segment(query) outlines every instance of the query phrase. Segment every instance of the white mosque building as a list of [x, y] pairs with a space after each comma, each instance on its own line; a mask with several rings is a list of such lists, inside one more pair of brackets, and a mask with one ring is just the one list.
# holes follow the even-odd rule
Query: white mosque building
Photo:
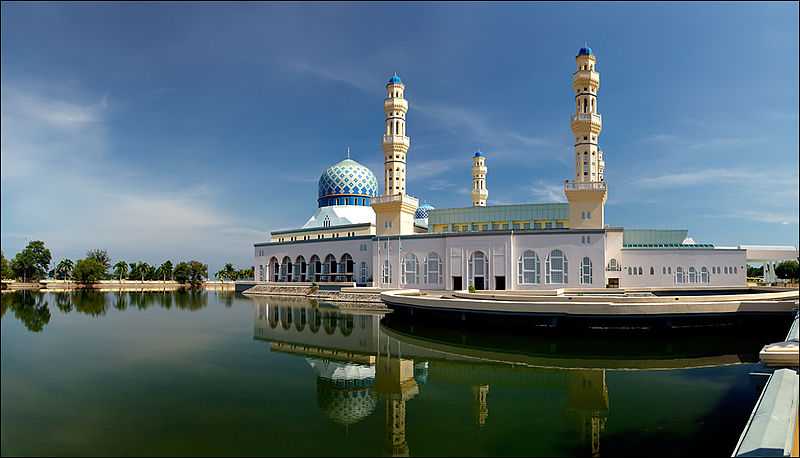
[[563, 184], [568, 202], [488, 206], [487, 156], [479, 151], [472, 156], [472, 207], [437, 209], [406, 193], [406, 166], [410, 143], [405, 124], [409, 106], [400, 77], [396, 73], [387, 82], [384, 102], [385, 124], [382, 140], [384, 159], [383, 192], [380, 196], [376, 176], [366, 167], [348, 157], [325, 170], [319, 179], [317, 209], [301, 228], [273, 231], [269, 241], [254, 244], [256, 282], [350, 282], [371, 287], [461, 290], [474, 286], [477, 290], [632, 287], [719, 287], [746, 286], [746, 262], [765, 263], [768, 277], [777, 260], [798, 258], [796, 247], [741, 246], [723, 247], [693, 242], [686, 230], [642, 230], [607, 225], [603, 214], [609, 186], [604, 178], [604, 154], [598, 145], [603, 122], [597, 104], [600, 81], [592, 48], [582, 47], [576, 57], [576, 70], [572, 75], [572, 86], [575, 92], [575, 113], [571, 117], [571, 127], [575, 140], [575, 176]]

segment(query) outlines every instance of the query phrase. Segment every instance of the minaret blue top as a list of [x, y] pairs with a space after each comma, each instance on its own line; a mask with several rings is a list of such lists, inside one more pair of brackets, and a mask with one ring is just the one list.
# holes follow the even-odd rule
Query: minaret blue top
[[387, 84], [402, 84], [402, 80], [401, 79], [397, 74], [396, 71], [393, 76], [389, 79]]
[[478, 151], [474, 153], [474, 157], [481, 157], [484, 155], [479, 151]]
[[580, 48], [579, 53], [578, 51], [578, 56], [585, 55], [593, 55], [593, 52], [591, 48], [587, 46]]

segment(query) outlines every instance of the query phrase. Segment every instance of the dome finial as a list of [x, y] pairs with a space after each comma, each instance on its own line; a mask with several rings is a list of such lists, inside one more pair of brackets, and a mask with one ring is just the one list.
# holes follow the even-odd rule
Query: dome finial
[[346, 158], [349, 159], [350, 159], [350, 148], [349, 146], [347, 147]]

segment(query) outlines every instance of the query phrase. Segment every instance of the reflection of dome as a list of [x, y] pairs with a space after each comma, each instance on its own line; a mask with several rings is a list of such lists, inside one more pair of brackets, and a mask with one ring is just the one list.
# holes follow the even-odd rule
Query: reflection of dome
[[326, 360], [308, 358], [307, 362], [313, 367], [317, 374], [317, 398], [320, 409], [334, 422], [345, 425], [350, 425], [358, 422], [370, 415], [374, 410], [377, 403], [377, 398], [372, 388], [375, 381], [375, 367], [371, 366], [347, 363], [342, 363]]
[[371, 415], [377, 405], [377, 398], [371, 387], [342, 389], [338, 387], [328, 379], [317, 378], [317, 399], [320, 409], [334, 422], [344, 425], [352, 425]]
[[590, 47], [586, 46], [581, 48], [580, 49], [578, 53], [579, 56], [584, 55], [592, 55], [593, 53], [592, 49]]
[[402, 82], [400, 78], [397, 74], [398, 73], [394, 73], [394, 75], [389, 79], [387, 84], [402, 84]]
[[318, 207], [337, 205], [347, 205], [370, 206], [370, 198], [377, 195], [378, 185], [375, 175], [366, 167], [351, 159], [346, 159], [325, 170], [319, 179], [318, 188]]
[[415, 219], [427, 219], [428, 217], [428, 213], [429, 211], [434, 209], [435, 208], [431, 205], [427, 203], [424, 203], [418, 207], [415, 213]]

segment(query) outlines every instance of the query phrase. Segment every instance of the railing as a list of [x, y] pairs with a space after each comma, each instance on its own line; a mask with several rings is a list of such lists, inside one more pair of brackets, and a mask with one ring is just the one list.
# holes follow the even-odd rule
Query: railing
[[602, 123], [602, 117], [600, 114], [592, 113], [580, 113], [571, 115], [571, 121], [593, 121], [598, 123]]
[[409, 137], [405, 136], [395, 135], [383, 135], [383, 143], [390, 144], [402, 144], [408, 146], [410, 145], [410, 141]]
[[565, 181], [564, 187], [565, 191], [590, 190], [596, 190], [598, 191], [607, 189], [607, 186], [605, 182], [587, 182]]
[[375, 204], [379, 204], [400, 201], [404, 201], [417, 206], [419, 205], [419, 201], [415, 198], [408, 195], [395, 194], [393, 195], [385, 195], [373, 197], [371, 199], [371, 203]]

